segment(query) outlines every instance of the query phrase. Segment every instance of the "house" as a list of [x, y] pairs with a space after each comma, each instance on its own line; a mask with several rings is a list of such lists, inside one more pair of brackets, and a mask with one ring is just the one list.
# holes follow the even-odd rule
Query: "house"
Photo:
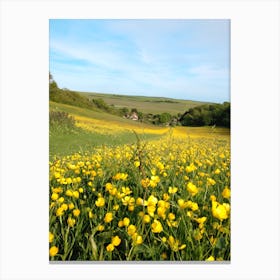
[[136, 112], [132, 112], [131, 116], [130, 114], [130, 119], [133, 120], [137, 121], [138, 120], [138, 116]]

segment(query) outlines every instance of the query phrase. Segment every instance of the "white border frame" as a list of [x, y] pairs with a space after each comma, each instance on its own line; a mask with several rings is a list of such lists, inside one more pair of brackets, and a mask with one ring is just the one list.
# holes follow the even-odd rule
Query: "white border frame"
[[[210, 0], [182, 1], [151, 1], [52, 1], [2, 0], [0, 9], [1, 27], [1, 174], [0, 212], [1, 216], [0, 255], [0, 279], [111, 279], [176, 279], [184, 277], [192, 279], [279, 279], [279, 235], [279, 87], [279, 2], [275, 0], [214, 1]], [[107, 265], [102, 264], [50, 265], [48, 260], [48, 164], [48, 23], [49, 18], [222, 18], [231, 19], [231, 68], [232, 140], [232, 256], [231, 263], [211, 265], [191, 264], [178, 265], [152, 264]]]

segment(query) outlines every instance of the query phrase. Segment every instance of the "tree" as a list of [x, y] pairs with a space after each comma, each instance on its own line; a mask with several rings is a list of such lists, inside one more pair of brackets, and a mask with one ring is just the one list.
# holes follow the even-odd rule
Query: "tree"
[[162, 113], [159, 117], [159, 121], [161, 124], [165, 124], [169, 122], [170, 122], [171, 118], [171, 115], [168, 113]]

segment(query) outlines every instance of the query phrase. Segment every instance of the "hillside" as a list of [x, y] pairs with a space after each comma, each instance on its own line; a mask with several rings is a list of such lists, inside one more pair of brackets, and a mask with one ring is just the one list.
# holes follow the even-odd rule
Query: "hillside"
[[183, 113], [187, 110], [193, 107], [206, 104], [210, 104], [211, 103], [197, 101], [177, 99], [160, 97], [137, 96], [114, 94], [101, 93], [89, 92], [77, 92], [81, 95], [85, 96], [90, 99], [99, 99], [99, 98], [103, 99], [105, 103], [116, 108], [116, 109], [120, 109], [126, 107], [129, 109], [135, 108], [139, 111], [146, 114], [159, 114], [165, 112], [169, 113], [173, 115], [177, 115], [179, 113]]

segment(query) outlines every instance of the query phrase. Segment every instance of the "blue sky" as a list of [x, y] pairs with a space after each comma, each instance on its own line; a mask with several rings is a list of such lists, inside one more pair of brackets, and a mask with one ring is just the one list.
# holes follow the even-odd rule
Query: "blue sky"
[[79, 91], [167, 97], [192, 100], [216, 102], [220, 103], [230, 100], [230, 20], [168, 20], [164, 19], [156, 20], [136, 20], [132, 19], [112, 20], [61, 20], [55, 19], [50, 21], [50, 71], [59, 87]]

